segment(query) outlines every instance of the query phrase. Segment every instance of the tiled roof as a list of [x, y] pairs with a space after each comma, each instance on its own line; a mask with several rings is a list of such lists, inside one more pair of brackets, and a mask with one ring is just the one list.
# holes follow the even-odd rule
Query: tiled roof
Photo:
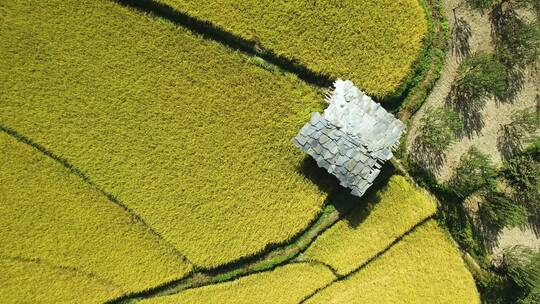
[[330, 105], [323, 114], [313, 113], [311, 119], [292, 140], [294, 144], [314, 158], [318, 165], [337, 177], [341, 185], [351, 189], [353, 195], [362, 196], [371, 185], [380, 172], [381, 165], [393, 156], [391, 150], [398, 142], [399, 138], [404, 131], [404, 125], [366, 95], [355, 87], [352, 82], [338, 80], [335, 85], [337, 89], [327, 98]]

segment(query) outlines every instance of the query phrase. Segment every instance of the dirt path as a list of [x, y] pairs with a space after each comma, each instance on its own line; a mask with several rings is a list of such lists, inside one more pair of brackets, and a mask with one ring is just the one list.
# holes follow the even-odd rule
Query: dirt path
[[[501, 156], [497, 148], [498, 131], [501, 125], [510, 122], [509, 112], [516, 110], [536, 106], [537, 80], [535, 76], [529, 73], [526, 78], [525, 85], [513, 103], [499, 103], [492, 99], [487, 101], [482, 113], [484, 126], [480, 133], [471, 137], [465, 137], [449, 148], [446, 154], [446, 161], [439, 171], [434, 173], [440, 181], [448, 180], [457, 166], [460, 158], [472, 145], [476, 145], [481, 151], [490, 155], [496, 164], [501, 163]], [[493, 52], [493, 46], [491, 38], [491, 28], [488, 14], [470, 10], [465, 6], [460, 4], [461, 0], [444, 0], [447, 10], [447, 16], [450, 28], [454, 30], [457, 20], [463, 20], [470, 26], [469, 51], [472, 54], [479, 51]], [[407, 142], [412, 143], [417, 135], [417, 125], [428, 107], [444, 107], [445, 100], [450, 92], [452, 83], [456, 75], [457, 68], [463, 57], [451, 49], [445, 60], [445, 65], [441, 77], [428, 97], [424, 105], [411, 120], [411, 126], [407, 136]], [[412, 146], [408, 145], [409, 152]]]
[[[525, 78], [525, 83], [523, 88], [512, 103], [500, 103], [492, 99], [487, 101], [485, 108], [481, 111], [484, 126], [478, 134], [462, 138], [448, 149], [446, 155], [446, 160], [438, 172], [434, 172], [439, 181], [447, 181], [452, 175], [459, 162], [460, 158], [473, 144], [482, 151], [490, 156], [495, 164], [500, 165], [502, 158], [497, 146], [498, 131], [501, 125], [509, 123], [510, 119], [509, 114], [513, 111], [536, 106], [540, 76], [528, 72]], [[470, 54], [480, 51], [493, 52], [493, 45], [491, 37], [491, 27], [488, 13], [483, 13], [472, 10], [463, 5], [461, 0], [443, 0], [447, 10], [448, 25], [452, 31], [452, 44], [455, 45], [456, 24], [469, 24], [470, 36], [468, 40], [468, 49]], [[457, 69], [463, 57], [453, 48], [447, 54], [442, 75], [422, 107], [411, 120], [410, 128], [407, 135], [408, 151], [410, 153], [412, 144], [418, 133], [417, 127], [427, 108], [432, 107], [443, 107], [447, 96], [450, 92], [452, 83], [457, 73]], [[540, 240], [531, 229], [522, 230], [516, 229], [505, 229], [500, 235], [499, 244], [494, 250], [494, 254], [499, 254], [504, 247], [520, 244], [539, 249]]]

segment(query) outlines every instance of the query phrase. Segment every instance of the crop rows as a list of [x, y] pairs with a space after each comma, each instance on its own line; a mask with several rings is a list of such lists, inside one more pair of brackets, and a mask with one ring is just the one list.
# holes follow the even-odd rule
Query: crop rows
[[320, 235], [304, 254], [302, 259], [320, 261], [330, 265], [341, 275], [345, 275], [357, 268], [393, 242], [397, 238], [414, 226], [435, 213], [436, 207], [435, 201], [421, 190], [414, 187], [402, 176], [394, 175], [383, 189], [365, 200], [365, 203], [359, 205], [345, 218]]
[[404, 83], [411, 72], [412, 65], [420, 54], [423, 39], [427, 32], [427, 20], [422, 6], [418, 0], [347, 0], [338, 2], [301, 0], [292, 1], [259, 0], [239, 1], [231, 0], [209, 1], [177, 0], [156, 0], [181, 12], [210, 23], [245, 40], [255, 44], [259, 48], [273, 52], [278, 56], [288, 58], [305, 66], [318, 73], [352, 80], [370, 95], [381, 98], [394, 94]]
[[352, 274], [345, 279], [336, 282], [319, 292], [305, 302], [306, 303], [429, 303], [466, 304], [480, 304], [480, 299], [476, 289], [474, 280], [461, 259], [457, 248], [449, 241], [448, 237], [434, 221], [430, 221], [418, 228], [377, 259], [359, 271]]
[[276, 75], [246, 62], [245, 57], [217, 43], [205, 40], [171, 24], [161, 22], [110, 1], [17, 1], [1, 3], [4, 25], [1, 32], [0, 65], [5, 67], [0, 73], [0, 122], [37, 142], [83, 171], [94, 183], [130, 208], [199, 267], [214, 267], [263, 250], [268, 244], [286, 241], [309, 223], [319, 212], [326, 195], [300, 172], [304, 155], [289, 142], [312, 111], [322, 109], [320, 93], [291, 75]]
[[[100, 297], [117, 296], [125, 292], [140, 291], [171, 280], [181, 278], [191, 270], [191, 266], [169, 246], [149, 231], [148, 227], [136, 221], [120, 207], [112, 203], [104, 196], [52, 159], [45, 156], [33, 148], [0, 131], [0, 158], [2, 162], [0, 169], [0, 199], [2, 203], [0, 218], [2, 229], [0, 236], [0, 257], [10, 270], [0, 272], [0, 281], [4, 282], [0, 294], [12, 294], [2, 289], [42, 280], [52, 273], [68, 283], [66, 288], [78, 285], [67, 281], [82, 282], [85, 278], [80, 273], [90, 277], [82, 286], [103, 285], [103, 293], [99, 292], [95, 295]], [[14, 295], [13, 302], [31, 296], [47, 298], [47, 294], [53, 296], [54, 292], [43, 289], [33, 290], [29, 286]], [[86, 290], [81, 286], [81, 291], [71, 295], [86, 298]]]

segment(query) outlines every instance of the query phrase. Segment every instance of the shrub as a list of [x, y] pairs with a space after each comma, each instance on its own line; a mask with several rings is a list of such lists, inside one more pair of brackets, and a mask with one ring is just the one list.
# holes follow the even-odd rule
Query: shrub
[[421, 144], [423, 148], [431, 153], [443, 153], [450, 145], [456, 141], [458, 136], [463, 132], [463, 124], [460, 115], [453, 111], [442, 108], [429, 108], [425, 113], [420, 122], [420, 134]]
[[488, 192], [485, 196], [480, 208], [480, 214], [483, 224], [489, 227], [496, 232], [498, 232], [504, 228], [508, 227], [509, 228], [518, 226], [521, 227], [527, 223], [528, 217], [527, 210], [521, 205], [514, 202], [503, 193], [499, 192]]
[[531, 148], [509, 160], [504, 163], [503, 175], [511, 186], [514, 188], [514, 200], [524, 205], [527, 209], [531, 218], [533, 219], [533, 223], [540, 223], [540, 145], [532, 145]]
[[491, 190], [495, 188], [496, 184], [497, 170], [493, 165], [489, 157], [473, 146], [461, 157], [459, 166], [457, 167], [453, 176], [449, 182], [449, 186], [462, 198], [466, 197], [478, 190]]
[[530, 7], [532, 7], [538, 16], [540, 5], [538, 0], [515, 0], [511, 1], [502, 1], [497, 4], [491, 13], [491, 20], [493, 25], [493, 29], [496, 53], [499, 60], [509, 68], [524, 68], [539, 58], [540, 54], [540, 24], [537, 20], [531, 21], [527, 21], [518, 14], [517, 10]]
[[521, 110], [514, 111], [511, 116], [511, 122], [505, 125], [502, 125], [499, 131], [498, 140], [498, 148], [503, 156], [506, 158], [510, 158], [522, 152], [523, 146], [532, 142], [536, 133], [540, 128], [540, 113], [535, 110], [537, 109], [530, 108]]
[[469, 6], [474, 9], [478, 9], [482, 10], [491, 8], [494, 4], [496, 0], [465, 0], [465, 1], [468, 5]]
[[540, 253], [527, 247], [519, 246], [515, 246], [507, 249], [503, 252], [503, 261], [501, 268], [516, 285], [521, 289], [523, 299], [532, 296], [537, 297], [540, 290]]
[[[506, 67], [498, 61], [492, 54], [479, 52], [463, 60], [457, 70], [458, 74], [454, 86], [455, 97], [459, 102], [478, 103], [491, 96], [500, 97], [504, 95], [507, 91], [507, 74]], [[481, 106], [471, 108], [481, 108]]]

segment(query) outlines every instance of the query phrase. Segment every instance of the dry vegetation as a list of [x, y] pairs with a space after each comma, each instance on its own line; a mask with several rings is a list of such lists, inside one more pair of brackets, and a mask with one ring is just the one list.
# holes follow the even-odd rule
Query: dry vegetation
[[252, 275], [230, 282], [193, 289], [188, 290], [176, 295], [154, 298], [140, 302], [146, 304], [166, 304], [189, 303], [194, 304], [198, 303], [233, 304], [246, 304], [257, 303], [261, 304], [288, 303], [297, 303], [304, 297], [330, 282], [335, 278], [331, 271], [321, 265], [314, 265], [303, 263], [285, 265], [274, 270]]
[[435, 222], [431, 221], [420, 227], [397, 244], [379, 258], [360, 271], [352, 274], [348, 277], [331, 285], [311, 298], [307, 303], [397, 303], [408, 304], [416, 303], [479, 304], [480, 301], [473, 278], [466, 268], [460, 257], [459, 252]]
[[[17, 258], [88, 274], [93, 278], [109, 282], [115, 291], [129, 292], [140, 291], [158, 284], [184, 276], [191, 268], [180, 255], [120, 207], [107, 200], [107, 198], [72, 174], [58, 163], [40, 153], [32, 147], [22, 143], [4, 133], [0, 133], [0, 158], [2, 162], [0, 169], [0, 200], [2, 204], [0, 211], [0, 221], [2, 228], [0, 235], [0, 257]], [[46, 275], [31, 270], [20, 281], [31, 280], [33, 275], [37, 276], [36, 280], [42, 280]], [[10, 274], [1, 271], [0, 281], [11, 280]], [[23, 266], [16, 262], [12, 271], [20, 271]], [[23, 297], [32, 295], [31, 288], [27, 288], [28, 293], [18, 295]], [[47, 271], [43, 266], [30, 266]], [[78, 293], [79, 297], [86, 297], [86, 293]], [[81, 281], [83, 277], [77, 277], [73, 280]]]
[[194, 36], [186, 30], [125, 8], [112, 1], [16, 1], [1, 2], [0, 11], [2, 22], [0, 56], [0, 123], [30, 138], [83, 171], [98, 186], [132, 209], [195, 264], [204, 267], [217, 266], [260, 251], [268, 244], [286, 241], [317, 215], [326, 196], [315, 184], [298, 171], [304, 155], [289, 142], [312, 111], [322, 109], [320, 93], [291, 75], [277, 75], [246, 62], [245, 57], [217, 43]]
[[205, 21], [209, 21], [226, 30], [278, 55], [293, 59], [319, 73], [350, 79], [371, 95], [381, 97], [393, 94], [405, 80], [411, 71], [411, 67], [418, 56], [422, 46], [422, 40], [427, 32], [427, 22], [424, 10], [418, 0], [347, 0], [338, 2], [301, 0], [293, 1], [254, 0], [244, 1], [229, 0], [213, 1], [173, 0], [157, 0], [178, 10]]
[[314, 260], [321, 261], [332, 266], [340, 274], [344, 275], [355, 269], [383, 250], [412, 227], [433, 214], [436, 209], [435, 201], [423, 191], [412, 186], [404, 177], [395, 175], [381, 192], [368, 198], [366, 204], [361, 204], [346, 217], [317, 238], [315, 242], [310, 246], [302, 258], [308, 260]]
[[0, 294], [2, 298], [2, 303], [7, 304], [61, 303], [80, 304], [102, 303], [121, 294], [121, 289], [115, 286], [110, 285], [86, 274], [72, 271], [64, 269], [30, 261], [22, 261], [0, 257]]

